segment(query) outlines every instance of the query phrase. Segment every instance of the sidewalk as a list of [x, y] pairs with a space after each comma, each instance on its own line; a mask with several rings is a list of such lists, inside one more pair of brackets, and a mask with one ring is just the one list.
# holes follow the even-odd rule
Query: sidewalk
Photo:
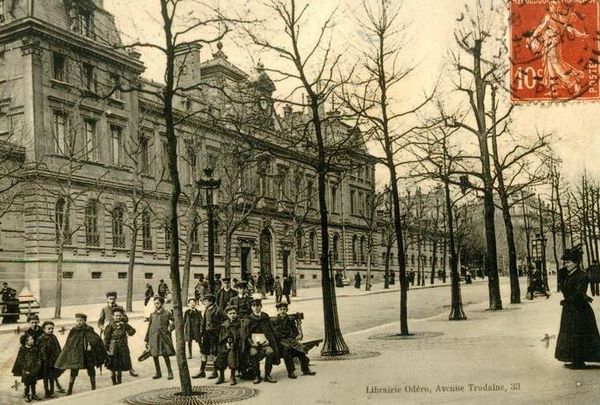
[[[102, 301], [96, 304], [87, 304], [63, 306], [61, 310], [61, 319], [53, 319], [57, 328], [63, 327], [67, 328], [75, 324], [75, 313], [85, 313], [88, 317], [88, 323], [95, 327], [97, 324], [97, 320], [102, 308], [106, 304]], [[363, 286], [360, 290], [350, 286], [342, 288], [336, 288], [337, 298], [339, 298], [399, 292], [399, 284], [397, 283], [388, 289], [383, 289], [383, 283], [373, 284], [370, 291], [365, 291]], [[318, 300], [322, 299], [322, 291], [320, 286], [317, 287], [298, 289], [296, 297], [291, 297], [292, 302]], [[18, 330], [23, 330], [29, 326], [24, 322], [14, 324], [0, 324], [0, 334], [14, 333]], [[133, 311], [127, 314], [130, 319], [140, 319], [144, 317], [144, 310], [143, 301], [133, 301]], [[44, 307], [39, 309], [39, 316], [42, 321], [54, 318], [54, 307]], [[411, 287], [411, 290], [444, 287], [450, 287], [450, 282], [431, 285], [419, 286]], [[264, 303], [266, 308], [274, 307], [275, 300], [274, 296], [267, 295]], [[121, 300], [117, 302], [124, 307], [124, 302]], [[487, 280], [479, 280], [478, 282], [484, 282]], [[261, 294], [255, 294], [258, 298]]]
[[[243, 402], [250, 405], [280, 402], [285, 396], [287, 404], [416, 404], [565, 404], [569, 403], [586, 404], [597, 403], [600, 386], [600, 370], [594, 369], [573, 371], [566, 368], [553, 357], [560, 319], [560, 294], [553, 293], [550, 299], [539, 298], [514, 305], [508, 304], [508, 296], [503, 296], [505, 311], [486, 311], [487, 303], [469, 305], [464, 308], [468, 321], [448, 322], [446, 312], [428, 319], [410, 321], [409, 326], [415, 338], [400, 340], [375, 340], [369, 338], [379, 334], [395, 334], [398, 330], [398, 322], [344, 335], [352, 350], [381, 352], [380, 356], [362, 360], [332, 361], [314, 361], [312, 367], [318, 373], [316, 377], [300, 377], [296, 380], [287, 379], [284, 366], [276, 367], [273, 374], [279, 383], [254, 385], [247, 381], [241, 384], [260, 390], [258, 395]], [[174, 381], [144, 379], [117, 386], [53, 400], [57, 405], [89, 403], [120, 404], [129, 396], [151, 390], [176, 386], [177, 377]], [[213, 386], [213, 382], [206, 380], [192, 380], [195, 385]], [[600, 299], [592, 304], [597, 316], [600, 312]], [[545, 334], [551, 336], [546, 346]]]

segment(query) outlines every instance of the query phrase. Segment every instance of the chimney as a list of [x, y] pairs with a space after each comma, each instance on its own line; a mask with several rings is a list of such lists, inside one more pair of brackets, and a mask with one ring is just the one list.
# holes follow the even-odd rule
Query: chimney
[[284, 118], [289, 119], [291, 116], [293, 112], [293, 108], [288, 104], [286, 104], [283, 108], [284, 114]]
[[201, 52], [202, 45], [195, 43], [186, 43], [178, 45], [175, 49], [175, 75], [179, 78], [179, 82], [175, 85], [182, 88], [191, 88], [199, 84], [201, 78], [200, 76]]

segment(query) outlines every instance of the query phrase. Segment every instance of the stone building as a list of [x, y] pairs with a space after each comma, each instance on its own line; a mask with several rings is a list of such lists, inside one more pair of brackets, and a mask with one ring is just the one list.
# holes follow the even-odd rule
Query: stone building
[[[102, 0], [64, 0], [48, 1], [16, 0], [0, 2], [0, 135], [15, 152], [15, 162], [24, 162], [19, 198], [0, 224], [0, 281], [7, 281], [16, 288], [28, 287], [43, 305], [52, 305], [56, 293], [58, 261], [62, 263], [62, 295], [64, 304], [98, 302], [109, 288], [125, 295], [130, 255], [134, 255], [134, 297], [141, 299], [146, 283], [157, 284], [160, 278], [168, 281], [168, 228], [165, 223], [169, 183], [164, 174], [166, 167], [160, 100], [154, 96], [161, 84], [140, 78], [145, 70], [138, 52], [122, 48], [114, 18], [105, 8]], [[191, 210], [201, 169], [210, 166], [224, 183], [216, 198], [223, 211], [216, 235], [216, 274], [225, 275], [225, 259], [230, 261], [231, 276], [241, 278], [243, 269], [249, 273], [294, 274], [298, 288], [320, 284], [320, 236], [316, 203], [316, 176], [310, 167], [311, 155], [299, 146], [292, 148], [283, 142], [295, 123], [308, 121], [305, 113], [286, 106], [279, 115], [269, 97], [276, 88], [260, 66], [250, 75], [229, 62], [221, 45], [213, 56], [199, 46], [186, 46], [177, 50], [181, 87], [191, 88], [178, 94], [175, 107], [178, 117], [186, 117], [178, 130], [181, 180], [184, 190], [181, 208], [182, 262], [189, 251], [191, 286], [207, 271], [207, 235], [205, 210], [200, 206]], [[327, 195], [330, 217], [331, 259], [334, 269], [343, 269], [349, 278], [366, 271], [366, 226], [360, 215], [366, 208], [366, 198], [374, 188], [374, 160], [365, 151], [358, 138], [351, 172], [334, 172], [328, 180]], [[239, 89], [245, 98], [244, 117], [252, 116], [255, 132], [235, 127], [236, 105], [229, 102]], [[377, 245], [373, 253], [373, 281], [382, 280], [383, 263]], [[237, 223], [234, 232], [227, 237], [226, 208]], [[352, 130], [340, 121], [330, 136]], [[138, 238], [132, 250], [132, 234]], [[236, 166], [245, 168], [234, 176]], [[245, 206], [250, 212], [239, 217]], [[6, 205], [5, 196], [0, 196], [0, 203]]]

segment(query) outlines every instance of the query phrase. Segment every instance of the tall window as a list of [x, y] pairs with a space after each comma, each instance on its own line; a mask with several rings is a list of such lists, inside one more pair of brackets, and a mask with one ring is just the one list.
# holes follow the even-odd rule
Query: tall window
[[85, 209], [85, 224], [86, 242], [86, 246], [96, 247], [100, 245], [100, 241], [98, 229], [98, 203], [94, 200], [90, 200], [87, 205]]
[[162, 152], [163, 168], [165, 172], [166, 178], [170, 178], [169, 174], [170, 172], [169, 155], [168, 144], [166, 140], [162, 142]]
[[53, 78], [58, 81], [66, 82], [66, 59], [64, 55], [60, 53], [55, 52], [53, 55]]
[[56, 146], [56, 153], [67, 154], [69, 150], [67, 142], [67, 121], [66, 114], [59, 111], [55, 111], [53, 119], [53, 136], [55, 140]]
[[307, 194], [306, 198], [307, 202], [307, 208], [309, 208], [313, 207], [314, 193], [314, 182], [310, 179], [307, 184]]
[[299, 229], [297, 233], [296, 231], [296, 254], [298, 257], [298, 259], [302, 259], [304, 256], [304, 240], [301, 229], [300, 231]]
[[191, 234], [191, 238], [190, 242], [191, 246], [191, 251], [196, 254], [200, 253], [200, 247], [199, 230], [198, 221], [196, 218], [195, 222], [195, 226]]
[[336, 186], [332, 186], [331, 189], [331, 206], [332, 212], [337, 212], [337, 188]]
[[188, 173], [188, 180], [191, 185], [194, 182], [195, 178], [197, 163], [197, 159], [196, 152], [192, 145], [188, 144], [186, 148], [186, 154]]
[[336, 232], [333, 237], [333, 244], [332, 248], [333, 252], [333, 259], [337, 261], [338, 259], [339, 261], [339, 236]]
[[143, 250], [148, 251], [152, 250], [152, 242], [151, 223], [151, 219], [150, 214], [146, 208], [142, 213], [142, 232]]
[[94, 38], [94, 25], [93, 12], [90, 10], [84, 10], [80, 9], [78, 16], [78, 25], [77, 23], [78, 33], [79, 33], [89, 38]]
[[316, 258], [317, 246], [317, 239], [315, 230], [310, 232], [309, 239], [310, 259], [314, 259]]
[[352, 240], [352, 253], [353, 263], [358, 263], [358, 239], [357, 235], [353, 235]]
[[145, 136], [141, 136], [139, 140], [139, 147], [140, 151], [139, 162], [139, 169], [141, 173], [146, 175], [149, 174], [150, 150], [149, 137]]
[[362, 215], [363, 213], [364, 215], [364, 196], [362, 192], [359, 192], [358, 195], [358, 213]]
[[360, 261], [361, 263], [365, 263], [366, 262], [365, 257], [365, 238], [363, 235], [360, 240]]
[[112, 161], [111, 161], [114, 165], [118, 165], [122, 164], [122, 133], [123, 131], [121, 127], [111, 125], [112, 154]]
[[110, 73], [110, 80], [112, 88], [111, 90], [112, 92], [112, 98], [118, 100], [122, 100], [121, 82], [120, 77], [120, 76], [114, 73]]
[[86, 141], [85, 150], [86, 154], [86, 158], [93, 161], [97, 160], [97, 146], [96, 125], [96, 121], [87, 119], [84, 121], [85, 143]]
[[165, 222], [163, 229], [164, 229], [164, 231], [165, 249], [168, 254], [170, 252], [171, 244], [171, 231], [169, 221]]
[[86, 90], [93, 92], [97, 92], [97, 78], [94, 66], [86, 63], [82, 64], [82, 83]]
[[112, 215], [112, 227], [113, 243], [113, 247], [118, 248], [125, 248], [125, 236], [123, 230], [124, 210], [122, 206], [118, 206], [114, 208]]
[[61, 234], [64, 239], [64, 245], [70, 245], [71, 243], [70, 223], [69, 218], [69, 211], [68, 206], [63, 198], [59, 198], [56, 203], [55, 210], [55, 222], [56, 238], [57, 244], [60, 242]]
[[351, 190], [350, 195], [350, 204], [351, 214], [356, 214], [357, 210], [356, 209], [356, 192], [355, 190]]

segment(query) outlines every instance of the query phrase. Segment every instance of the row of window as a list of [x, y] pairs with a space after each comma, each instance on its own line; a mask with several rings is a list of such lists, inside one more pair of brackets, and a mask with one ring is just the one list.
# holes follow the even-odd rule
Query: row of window
[[[92, 64], [81, 62], [79, 69], [79, 82], [84, 90], [97, 94], [100, 89], [97, 68]], [[52, 57], [52, 78], [57, 81], [64, 83], [69, 83], [72, 77], [70, 73], [71, 64], [67, 56], [59, 52], [53, 52]], [[123, 97], [121, 89], [121, 79], [119, 75], [115, 73], [108, 73], [109, 82], [105, 85], [106, 96], [110, 93], [111, 99], [122, 101]]]
[[[103, 274], [103, 272], [97, 271], [91, 271], [90, 275], [92, 279], [101, 279]], [[72, 271], [63, 271], [62, 275], [64, 280], [65, 279], [73, 279], [74, 277], [74, 272]], [[117, 274], [117, 278], [120, 279], [127, 279], [128, 272], [118, 272]], [[146, 272], [148, 273], [144, 273], [144, 279], [153, 279], [153, 273], [152, 273]]]
[[[86, 205], [84, 211], [84, 222], [85, 242], [87, 247], [100, 247], [99, 215], [99, 204], [97, 200], [90, 200]], [[64, 245], [71, 245], [73, 232], [71, 230], [68, 205], [64, 198], [59, 198], [56, 203], [55, 208], [55, 218], [56, 236], [57, 244], [60, 243], [60, 237], [64, 238]], [[125, 207], [121, 205], [115, 207], [111, 213], [112, 239], [112, 244], [113, 248], [126, 248], [126, 240], [124, 230], [124, 225]], [[151, 251], [153, 247], [151, 216], [148, 210], [144, 209], [141, 214], [141, 229], [143, 250], [147, 251]], [[191, 249], [193, 253], [200, 253], [200, 246], [199, 227], [195, 227], [191, 235]], [[168, 252], [171, 246], [170, 237], [171, 239], [170, 227], [166, 223], [163, 227], [165, 240], [165, 250]], [[218, 236], [218, 222], [215, 222], [215, 253], [219, 255], [221, 250]]]

